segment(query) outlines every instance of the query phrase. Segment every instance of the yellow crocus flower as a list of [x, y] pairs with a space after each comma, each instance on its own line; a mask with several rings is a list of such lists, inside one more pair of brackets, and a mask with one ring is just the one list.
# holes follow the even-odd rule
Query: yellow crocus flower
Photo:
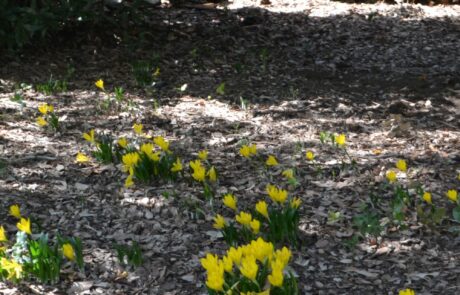
[[247, 256], [242, 259], [240, 268], [239, 268], [242, 275], [251, 280], [255, 280], [256, 277], [258, 272], [258, 266], [256, 262], [256, 260], [254, 256]]
[[20, 209], [19, 205], [15, 204], [9, 207], [9, 211], [10, 215], [15, 217], [16, 218], [20, 219], [21, 217]]
[[272, 286], [281, 287], [283, 284], [283, 279], [284, 279], [283, 275], [283, 271], [279, 269], [273, 269], [271, 274], [268, 277], [268, 279], [270, 283]]
[[180, 158], [177, 158], [175, 162], [174, 162], [172, 167], [171, 170], [173, 172], [178, 172], [182, 170], [183, 170], [183, 168]]
[[252, 216], [251, 213], [246, 213], [248, 212], [241, 211], [240, 214], [235, 216], [236, 221], [245, 226], [249, 226], [252, 220]]
[[87, 141], [93, 143], [95, 143], [95, 133], [94, 129], [92, 129], [87, 133], [83, 133], [83, 138]]
[[458, 198], [458, 194], [456, 190], [452, 189], [453, 190], [448, 190], [448, 193], [447, 191], [446, 195], [450, 201], [457, 202]]
[[258, 201], [260, 202], [256, 203], [256, 211], [262, 215], [266, 218], [269, 219], [267, 204], [265, 201]]
[[311, 151], [307, 151], [306, 154], [306, 159], [309, 161], [313, 161], [315, 156], [314, 157], [314, 153]]
[[222, 229], [226, 226], [226, 222], [224, 217], [219, 214], [217, 214], [214, 218], [214, 222], [213, 227], [220, 230], [221, 229]]
[[407, 171], [407, 164], [405, 160], [401, 159], [397, 161], [396, 166], [400, 171], [405, 172]]
[[415, 291], [411, 289], [407, 288], [408, 289], [401, 290], [399, 291], [399, 295], [415, 295]]
[[298, 209], [301, 203], [301, 199], [297, 197], [295, 197], [291, 200], [290, 204], [291, 208], [296, 209]]
[[346, 142], [346, 138], [345, 134], [340, 134], [335, 136], [335, 142], [336, 142], [338, 146], [342, 147], [344, 146]]
[[104, 91], [105, 91], [104, 86], [104, 81], [101, 79], [100, 79], [95, 82], [95, 86]]
[[225, 194], [223, 200], [223, 204], [231, 209], [236, 210], [237, 210], [237, 201], [235, 197], [231, 194]]
[[386, 176], [387, 180], [391, 183], [395, 182], [397, 180], [397, 176], [395, 172], [392, 170], [390, 170], [386, 172]]
[[243, 145], [240, 149], [239, 151], [241, 155], [242, 156], [246, 158], [249, 158], [251, 155], [251, 150], [249, 146], [245, 145]]
[[84, 154], [80, 152], [78, 152], [76, 156], [76, 162], [79, 163], [84, 163], [90, 161], [89, 157]]
[[44, 117], [41, 116], [37, 118], [36, 123], [41, 127], [47, 126], [48, 124], [48, 123]]
[[2, 226], [0, 226], [0, 242], [4, 242], [8, 241], [5, 231], [4, 227]]
[[133, 128], [134, 132], [138, 135], [141, 135], [143, 132], [143, 125], [141, 124], [136, 124], [138, 123], [134, 124], [132, 128]]
[[205, 148], [205, 150], [202, 150], [198, 152], [198, 158], [204, 161], [207, 160], [208, 156], [208, 152]]
[[1, 258], [0, 259], [0, 269], [4, 270], [8, 273], [7, 279], [11, 280], [12, 279], [20, 279], [22, 276], [23, 268], [22, 270], [22, 265], [18, 263], [14, 260], [8, 260], [7, 258], [3, 257]]
[[293, 169], [287, 169], [283, 171], [282, 174], [283, 176], [289, 180], [289, 179], [293, 179], [294, 177], [294, 173]]
[[158, 136], [154, 138], [154, 143], [162, 149], [163, 151], [168, 152], [169, 152], [169, 142], [165, 140], [162, 136]]
[[21, 217], [20, 222], [17, 223], [17, 227], [19, 230], [24, 232], [28, 234], [31, 234], [31, 226], [29, 217], [28, 219], [26, 219]]
[[125, 139], [127, 138], [121, 137], [123, 138], [118, 139], [117, 144], [118, 142], [118, 145], [124, 149], [127, 147], [128, 143], [129, 142]]
[[250, 222], [250, 226], [252, 230], [255, 233], [253, 234], [258, 234], [260, 229], [260, 221], [256, 219], [254, 219]]
[[288, 193], [287, 192], [286, 190], [280, 189], [273, 185], [269, 184], [266, 189], [269, 196], [274, 202], [283, 203], [284, 203], [287, 198]]
[[269, 155], [269, 156], [266, 161], [266, 165], [269, 166], [277, 166], [279, 164], [277, 160], [273, 155]]
[[422, 197], [424, 201], [430, 204], [432, 204], [432, 198], [431, 193], [427, 192], [424, 192], [423, 197]]
[[71, 261], [74, 261], [75, 259], [75, 253], [73, 247], [70, 243], [64, 243], [62, 247], [63, 255], [68, 259]]
[[217, 180], [217, 174], [214, 166], [212, 166], [209, 170], [207, 174], [209, 178], [210, 181], [212, 182], [216, 182]]

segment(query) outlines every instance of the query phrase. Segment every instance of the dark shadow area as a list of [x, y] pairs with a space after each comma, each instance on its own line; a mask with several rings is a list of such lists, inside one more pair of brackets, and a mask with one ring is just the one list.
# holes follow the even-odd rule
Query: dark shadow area
[[[416, 103], [428, 99], [437, 104], [451, 104], [445, 99], [446, 91], [460, 84], [460, 65], [457, 60], [460, 46], [460, 23], [453, 19], [424, 19], [404, 18], [404, 13], [411, 15], [411, 7], [401, 8], [394, 6], [395, 16], [352, 14], [327, 17], [310, 17], [305, 14], [272, 13], [262, 9], [244, 9], [236, 11], [206, 10], [152, 10], [145, 14], [151, 24], [147, 27], [129, 27], [123, 32], [115, 32], [107, 28], [94, 28], [69, 32], [54, 38], [55, 49], [44, 47], [26, 49], [20, 57], [2, 56], [1, 79], [35, 83], [46, 81], [52, 75], [57, 78], [64, 76], [69, 67], [75, 68], [75, 75], [69, 82], [69, 89], [93, 89], [95, 79], [102, 77], [107, 85], [122, 86], [129, 90], [140, 91], [132, 74], [132, 64], [141, 60], [150, 63], [153, 69], [160, 68], [161, 73], [155, 86], [148, 92], [166, 102], [183, 94], [176, 90], [183, 84], [189, 85], [185, 94], [205, 98], [209, 96], [236, 104], [240, 104], [240, 97], [251, 103], [270, 105], [293, 99], [307, 100], [322, 96], [327, 107], [336, 108], [339, 102], [358, 108], [375, 104], [384, 104], [401, 99]], [[216, 87], [225, 82], [224, 94], [216, 94]]]

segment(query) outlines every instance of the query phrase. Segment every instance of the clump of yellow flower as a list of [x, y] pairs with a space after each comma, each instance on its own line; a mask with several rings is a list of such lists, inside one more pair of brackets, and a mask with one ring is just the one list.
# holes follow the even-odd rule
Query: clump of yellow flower
[[257, 148], [256, 144], [253, 144], [249, 146], [247, 145], [243, 145], [240, 149], [240, 153], [243, 157], [248, 158], [252, 156], [257, 154]]
[[75, 253], [73, 247], [70, 243], [64, 243], [62, 247], [62, 251], [64, 256], [71, 261], [74, 261], [75, 259]]
[[266, 161], [266, 165], [269, 166], [277, 166], [279, 164], [277, 160], [273, 155], [269, 155], [269, 156]]
[[448, 190], [446, 194], [446, 195], [450, 201], [457, 202], [458, 200], [458, 194], [456, 190], [452, 189], [453, 190]]
[[225, 194], [223, 198], [223, 204], [231, 209], [236, 210], [237, 210], [237, 201], [235, 197], [231, 194]]
[[7, 278], [8, 280], [15, 279], [20, 279], [22, 276], [23, 268], [22, 270], [22, 265], [18, 263], [13, 259], [10, 260], [4, 257], [3, 257], [1, 258], [0, 259], [0, 269], [4, 270], [8, 274]]
[[273, 185], [269, 184], [270, 185], [267, 185], [266, 189], [269, 196], [273, 201], [281, 204], [285, 202], [287, 198], [288, 194], [288, 193], [286, 190], [280, 189], [277, 187]]
[[124, 165], [123, 169], [125, 172], [129, 172], [130, 176], [134, 174], [134, 168], [140, 160], [140, 157], [138, 153], [136, 152], [130, 152], [132, 153], [128, 153], [122, 156], [122, 162]]
[[405, 160], [401, 159], [399, 159], [396, 163], [396, 169], [397, 167], [400, 171], [405, 172], [407, 171], [407, 164]]
[[51, 113], [54, 112], [54, 108], [53, 106], [46, 103], [39, 105], [38, 109], [41, 114], [46, 115], [47, 113]]
[[346, 143], [346, 138], [345, 134], [340, 134], [335, 136], [335, 142], [336, 142], [338, 146], [343, 147]]
[[21, 217], [20, 209], [19, 205], [15, 204], [9, 207], [9, 214], [14, 217], [20, 219]]
[[190, 167], [191, 167], [193, 171], [192, 176], [196, 181], [200, 182], [204, 182], [205, 180], [206, 174], [206, 170], [202, 165], [201, 161], [200, 160], [190, 161]]
[[[268, 277], [268, 282], [263, 284], [269, 289], [260, 292], [248, 292], [240, 294], [261, 294], [266, 295], [270, 294], [270, 286], [282, 287], [284, 279], [284, 270], [292, 256], [290, 250], [284, 247], [280, 250], [275, 250], [273, 244], [265, 241], [260, 237], [256, 240], [253, 240], [248, 244], [237, 247], [230, 247], [226, 253], [221, 259], [216, 255], [208, 253], [205, 258], [200, 259], [201, 265], [207, 272], [207, 276], [206, 285], [211, 289], [215, 291], [224, 291], [225, 281], [225, 272], [230, 273], [234, 276], [237, 275], [240, 279], [245, 278], [255, 282], [260, 270], [264, 269], [264, 271], [270, 270]], [[235, 267], [239, 272], [234, 272]], [[233, 286], [229, 286], [225, 288], [230, 288]]]
[[155, 162], [158, 162], [160, 159], [160, 154], [159, 152], [155, 152], [154, 154], [154, 147], [152, 143], [145, 143], [141, 145], [140, 150], [150, 159]]
[[211, 289], [217, 291], [223, 291], [223, 286], [225, 282], [224, 275], [224, 265], [222, 261], [215, 255], [208, 253], [205, 258], [203, 258], [200, 260], [203, 268], [207, 271], [207, 275], [206, 286]]

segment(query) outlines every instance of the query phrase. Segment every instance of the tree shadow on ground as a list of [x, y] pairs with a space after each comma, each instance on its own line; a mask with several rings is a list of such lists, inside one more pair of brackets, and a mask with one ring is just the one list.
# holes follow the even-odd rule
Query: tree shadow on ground
[[[394, 6], [394, 14], [351, 13], [324, 17], [316, 17], [301, 13], [274, 13], [267, 10], [255, 8], [232, 11], [172, 10], [153, 10], [146, 16], [152, 24], [147, 27], [128, 28], [125, 32], [107, 30], [99, 33], [78, 32], [72, 40], [60, 35], [61, 46], [53, 50], [36, 48], [25, 52], [20, 63], [10, 60], [2, 70], [3, 79], [32, 82], [45, 81], [51, 73], [63, 72], [70, 64], [76, 68], [75, 83], [70, 80], [70, 85], [78, 89], [93, 88], [93, 80], [102, 76], [109, 85], [125, 85], [129, 89], [136, 88], [130, 65], [139, 60], [144, 60], [161, 69], [160, 82], [152, 91], [161, 99], [170, 99], [178, 96], [177, 88], [184, 84], [188, 84], [187, 94], [204, 98], [210, 95], [239, 105], [241, 97], [252, 103], [274, 104], [291, 99], [307, 100], [313, 97], [323, 96], [330, 99], [333, 107], [339, 98], [358, 104], [386, 103], [393, 100], [404, 99], [415, 102], [432, 98], [438, 103], [448, 103], [444, 97], [447, 89], [459, 83], [458, 49], [460, 45], [460, 24], [448, 19], [415, 18], [418, 8]], [[216, 95], [216, 87], [225, 82], [225, 95]]]

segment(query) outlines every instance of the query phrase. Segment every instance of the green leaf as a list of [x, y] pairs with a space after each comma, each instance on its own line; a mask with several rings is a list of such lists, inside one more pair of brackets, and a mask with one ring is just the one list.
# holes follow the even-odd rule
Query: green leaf
[[216, 93], [220, 95], [224, 95], [225, 93], [225, 84], [223, 81], [216, 89]]
[[452, 212], [453, 218], [458, 222], [460, 222], [460, 206], [458, 206], [454, 208]]

